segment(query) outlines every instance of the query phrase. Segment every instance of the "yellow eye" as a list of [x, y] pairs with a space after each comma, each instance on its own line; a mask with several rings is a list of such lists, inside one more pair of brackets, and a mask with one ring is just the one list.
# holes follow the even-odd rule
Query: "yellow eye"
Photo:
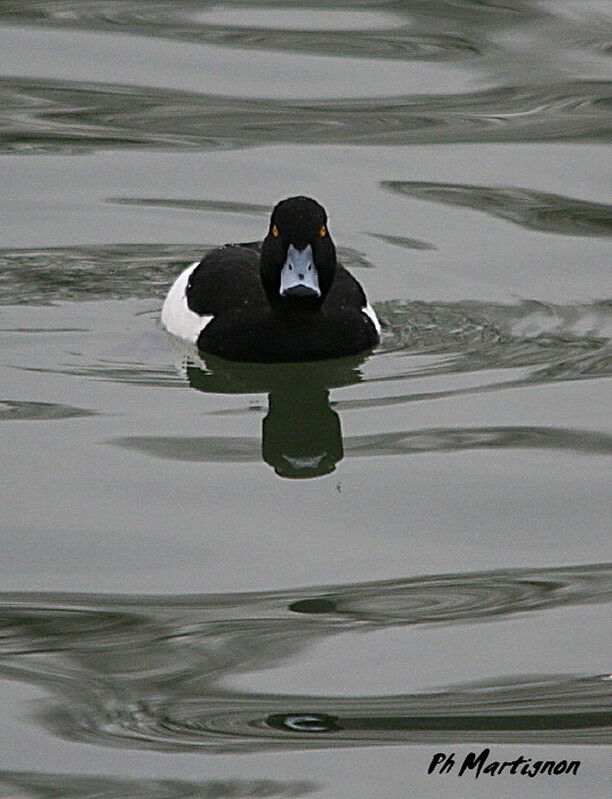
[[324, 225], [320, 227], [319, 233], [320, 237], [324, 237], [327, 233], [326, 226]]
[[273, 225], [272, 230], [272, 234], [274, 237], [278, 237], [280, 235], [278, 227], [275, 225]]

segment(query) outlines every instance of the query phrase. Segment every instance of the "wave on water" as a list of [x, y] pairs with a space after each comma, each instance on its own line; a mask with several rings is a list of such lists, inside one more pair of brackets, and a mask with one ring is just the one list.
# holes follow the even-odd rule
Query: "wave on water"
[[[414, 3], [407, 14], [399, 4], [353, 2], [348, 10], [345, 2], [330, 1], [326, 6], [354, 16], [349, 30], [342, 29], [336, 14], [327, 26], [310, 27], [314, 9], [308, 9], [310, 13], [302, 28], [295, 25], [295, 19], [286, 15], [294, 4], [290, 3], [276, 9], [275, 26], [253, 24], [247, 11], [237, 25], [210, 17], [210, 10], [200, 4], [188, 1], [147, 3], [124, 0], [119, 3], [106, 0], [73, 0], [59, 5], [52, 3], [23, 2], [3, 11], [4, 22], [20, 25], [41, 25], [66, 29], [115, 32], [119, 25], [123, 33], [236, 48], [336, 56], [341, 52], [344, 57], [378, 59], [441, 61], [460, 61], [480, 56], [494, 50], [494, 45], [478, 32], [478, 25], [472, 25], [475, 35], [445, 31], [436, 22], [443, 14], [445, 3], [429, 3], [430, 8], [420, 8]], [[359, 6], [368, 9], [378, 9], [378, 25], [359, 29]], [[513, 11], [524, 19], [533, 19], [539, 16], [524, 3], [522, 9], [517, 8]], [[460, 18], [466, 9], [450, 10], [454, 17]], [[225, 9], [240, 9], [240, 4], [226, 3]], [[495, 22], [490, 12], [487, 16], [487, 28]], [[497, 15], [501, 19], [507, 16], [502, 9]], [[391, 15], [384, 17], [386, 8], [390, 9]]]
[[612, 371], [612, 301], [604, 300], [583, 304], [560, 305], [534, 301], [524, 301], [511, 305], [481, 302], [445, 303], [430, 303], [395, 300], [376, 303], [376, 310], [383, 325], [382, 352], [400, 352], [449, 354], [449, 358], [420, 370], [410, 371], [413, 375], [538, 366], [543, 367], [520, 379], [524, 382], [542, 382], [548, 380], [610, 375]]
[[[190, 0], [26, 0], [0, 4], [4, 39], [42, 44], [5, 58], [0, 84], [0, 152], [17, 172], [38, 170], [35, 160], [13, 156], [107, 153], [105, 169], [122, 149], [141, 162], [145, 152], [206, 152], [291, 145], [359, 146], [347, 169], [377, 170], [372, 146], [419, 146], [393, 150], [406, 164], [374, 178], [439, 177], [439, 181], [385, 180], [397, 206], [426, 201], [479, 211], [538, 233], [590, 237], [581, 242], [563, 238], [569, 274], [577, 271], [575, 251], [598, 250], [611, 230], [610, 206], [577, 198], [590, 188], [582, 167], [586, 142], [609, 141], [609, 27], [598, 13], [583, 14], [575, 3], [545, 3], [534, 0], [333, 0], [307, 11], [293, 0], [273, 6], [270, 24], [255, 25], [243, 0], [217, 5]], [[36, 721], [65, 740], [102, 747], [210, 754], [416, 743], [603, 744], [612, 742], [612, 678], [587, 650], [574, 653], [568, 673], [556, 674], [557, 658], [529, 659], [528, 642], [583, 623], [588, 608], [591, 642], [612, 592], [612, 565], [599, 563], [412, 576], [388, 580], [235, 593], [166, 595], [42, 592], [0, 592], [0, 678], [36, 687]], [[402, 296], [375, 303], [384, 331], [373, 356], [321, 364], [223, 367], [166, 346], [159, 322], [159, 302], [182, 268], [202, 256], [211, 243], [129, 243], [0, 249], [3, 365], [19, 390], [0, 403], [0, 418], [20, 440], [15, 474], [46, 452], [24, 448], [29, 433], [50, 422], [50, 453], [86, 462], [92, 476], [101, 460], [125, 465], [98, 487], [101, 504], [141, 455], [184, 461], [251, 463], [263, 460], [284, 478], [328, 476], [343, 458], [379, 457], [375, 464], [404, 479], [384, 457], [526, 448], [564, 454], [569, 472], [547, 473], [551, 458], [534, 459], [554, 498], [552, 514], [594, 518], [577, 507], [597, 483], [602, 457], [612, 453], [612, 436], [597, 429], [597, 413], [580, 423], [581, 397], [559, 402], [556, 426], [549, 412], [552, 391], [528, 391], [518, 404], [495, 410], [503, 426], [469, 406], [464, 417], [404, 413], [407, 403], [586, 379], [600, 409], [600, 377], [612, 375], [612, 300], [596, 289], [590, 302], [559, 304], [522, 299], [512, 304], [465, 300], [459, 302], [415, 301]], [[215, 198], [214, 177], [207, 196], [161, 197], [170, 168], [164, 156], [137, 167], [150, 187], [142, 198], [120, 169], [82, 209], [77, 189], [92, 159], [75, 159], [70, 180], [56, 161], [57, 196], [21, 197], [31, 216], [18, 241], [48, 244], [51, 220], [75, 212], [64, 241], [100, 241], [99, 202], [200, 213], [268, 216], [266, 205]], [[0, 793], [53, 797], [303, 797], [321, 789], [312, 780], [237, 779], [181, 781], [0, 770]], [[479, 623], [485, 649], [504, 622], [508, 636], [487, 662], [461, 652], [444, 665], [456, 684], [436, 685], [427, 647], [391, 672], [411, 678], [386, 694], [376, 671], [365, 692], [349, 687], [343, 636], [359, 632], [370, 655], [388, 633], [414, 653], [416, 635], [461, 633]], [[486, 159], [491, 172], [510, 163], [481, 143], [551, 142], [546, 149], [552, 189], [559, 149], [569, 154], [576, 197], [520, 187], [453, 183]], [[251, 690], [245, 675], [294, 664], [298, 675], [306, 657], [318, 664], [327, 643], [324, 666], [342, 677], [342, 696], [322, 679], [309, 691], [297, 677], [288, 692]], [[265, 412], [263, 397], [206, 402], [190, 390], [213, 394], [269, 395], [260, 437], [225, 436], [217, 414]], [[468, 142], [466, 160], [439, 166], [411, 168], [420, 147]], [[435, 250], [438, 244], [410, 237], [410, 226], [378, 234], [375, 221], [367, 235], [408, 250]], [[380, 26], [322, 24], [330, 9], [381, 18]], [[121, 417], [115, 425], [92, 425], [87, 418], [103, 412], [59, 402], [76, 398]], [[340, 258], [350, 268], [377, 268], [367, 253], [340, 247]], [[358, 409], [367, 422], [343, 439], [339, 413]], [[64, 491], [53, 458], [48, 458], [37, 485]], [[52, 506], [45, 516], [16, 515], [33, 537], [54, 519]], [[320, 17], [319, 29], [284, 24], [288, 10]], [[371, 427], [369, 410], [399, 404], [398, 413]], [[597, 459], [570, 497], [581, 454]], [[274, 83], [291, 53], [296, 82]], [[525, 234], [514, 228], [515, 243], [523, 245], [527, 271], [534, 260]], [[135, 385], [170, 389], [137, 402]], [[523, 655], [548, 673], [516, 673]], [[597, 529], [580, 522], [570, 528], [584, 543]], [[252, 176], [270, 174], [270, 159], [255, 166]], [[14, 233], [26, 218], [12, 206]], [[200, 54], [210, 83], [201, 89]], [[250, 418], [231, 430], [253, 432]], [[510, 647], [513, 630], [525, 652]], [[202, 428], [217, 435], [196, 437], [204, 413]], [[581, 146], [554, 148], [556, 142], [577, 142]], [[337, 497], [332, 480], [320, 486]], [[43, 373], [71, 378], [40, 380]], [[153, 470], [135, 474], [146, 483]], [[561, 270], [544, 276], [551, 285]]]
[[98, 415], [96, 411], [59, 404], [43, 402], [19, 401], [0, 399], [0, 421], [23, 420], [46, 420], [85, 417]]
[[132, 0], [66, 0], [62, 3], [27, 1], [2, 4], [2, 23], [27, 32], [39, 27], [50, 35], [59, 31], [102, 32], [120, 48], [122, 34], [146, 37], [154, 54], [157, 39], [196, 43], [206, 48], [241, 51], [246, 59], [256, 59], [261, 53], [276, 54], [280, 65], [286, 53], [320, 61], [322, 57], [419, 62], [419, 68], [445, 64], [458, 76], [472, 72], [486, 88], [462, 94], [418, 93], [390, 97], [384, 96], [328, 100], [241, 98], [156, 89], [154, 61], [149, 88], [100, 82], [84, 82], [6, 76], [0, 79], [0, 111], [3, 117], [0, 153], [82, 152], [108, 148], [209, 149], [245, 147], [276, 143], [429, 144], [439, 142], [476, 142], [601, 139], [609, 137], [609, 89], [606, 53], [609, 48], [610, 25], [604, 14], [574, 13], [564, 5], [516, 0], [502, 2], [448, 2], [444, 0], [413, 0], [408, 4], [358, 0], [347, 7], [345, 0], [331, 0], [318, 10], [287, 2], [263, 18], [240, 3], [227, 2], [220, 8], [187, 0], [151, 2]]
[[394, 245], [408, 249], [425, 250], [434, 250], [436, 249], [435, 245], [422, 240], [409, 237], [385, 234], [369, 233], [368, 235]]
[[123, 778], [91, 775], [1, 770], [0, 775], [0, 789], [7, 792], [6, 796], [17, 797], [15, 791], [26, 792], [18, 795], [46, 799], [68, 798], [73, 799], [120, 799], [125, 796], [131, 799], [258, 799], [262, 797], [301, 797], [319, 791], [321, 786], [309, 780], [282, 781], [263, 779], [250, 780], [236, 779], [225, 780], [189, 781], [167, 779]]
[[[450, 428], [431, 428], [347, 437], [342, 438], [344, 457], [363, 457], [412, 455], [471, 450], [520, 449], [561, 450], [592, 455], [612, 455], [612, 436], [601, 433], [550, 427], [500, 427]], [[257, 437], [217, 436], [184, 437], [180, 436], [130, 436], [112, 440], [108, 443], [155, 457], [185, 462], [229, 462], [233, 463], [258, 462], [261, 458], [261, 442]], [[384, 399], [357, 400], [334, 403], [333, 407], [338, 410], [385, 406]], [[397, 404], [407, 399], [398, 397]]]
[[165, 296], [179, 269], [200, 258], [212, 244], [168, 244], [130, 243], [81, 246], [0, 250], [0, 305], [45, 304], [72, 300], [146, 298]]
[[[381, 393], [370, 400], [343, 399], [334, 405], [338, 409], [392, 404], [535, 383], [612, 375], [612, 299], [564, 305], [527, 300], [508, 305], [481, 301], [429, 302], [396, 299], [374, 303], [383, 327], [383, 335], [374, 357], [395, 359], [392, 369], [384, 374], [357, 372], [347, 382], [387, 383], [423, 376], [505, 369], [515, 370], [511, 377], [482, 386], [438, 389], [385, 396]], [[0, 250], [0, 305], [43, 304], [84, 300], [119, 300], [163, 298], [179, 271], [211, 247], [207, 244], [123, 244]], [[121, 351], [114, 355], [106, 349], [103, 355], [80, 349], [80, 355], [69, 354], [61, 365], [42, 365], [19, 362], [18, 369], [73, 374], [118, 382], [177, 387], [187, 383], [184, 367], [177, 373], [174, 363], [159, 363], [159, 348], [155, 348], [154, 361], [144, 363], [136, 352], [131, 358], [118, 340]], [[235, 213], [235, 204], [224, 201], [179, 200], [181, 206], [213, 213]], [[70, 321], [70, 307], [65, 306], [58, 328], [5, 328], [4, 334], [48, 334], [67, 330], [66, 323]], [[359, 250], [339, 247], [339, 258], [351, 269], [376, 267]], [[268, 391], [266, 381], [249, 379], [244, 385], [242, 376], [230, 381], [222, 392]], [[133, 305], [124, 304], [132, 326], [149, 329], [158, 309], [147, 308], [137, 322]], [[204, 391], [220, 391], [215, 386], [194, 377], [194, 387]], [[207, 369], [192, 352], [182, 355], [196, 369]], [[329, 388], [336, 384], [329, 374], [320, 378]], [[427, 356], [427, 362], [418, 359], [402, 360], [402, 355]], [[523, 367], [531, 369], [528, 374], [515, 372]], [[93, 330], [82, 331], [91, 341]], [[159, 199], [154, 202], [179, 202]]]
[[108, 199], [108, 202], [123, 205], [133, 205], [143, 207], [159, 207], [208, 212], [225, 212], [235, 214], [244, 214], [260, 216], [269, 216], [273, 207], [260, 204], [232, 201], [174, 198], [139, 198], [119, 197]]
[[509, 85], [463, 94], [412, 95], [355, 99], [303, 100], [240, 98], [111, 84], [3, 77], [0, 81], [0, 112], [4, 120], [0, 136], [0, 153], [79, 153], [111, 148], [197, 149], [231, 149], [283, 143], [320, 144], [400, 145], [463, 142], [503, 142], [606, 139], [609, 133], [608, 81], [568, 79], [534, 85]]
[[[173, 244], [127, 243], [44, 248], [0, 249], [0, 305], [41, 304], [72, 300], [116, 299], [164, 297], [180, 269], [201, 258], [213, 245], [205, 243], [197, 244]], [[156, 204], [219, 212], [236, 212], [235, 204], [217, 201], [179, 200], [158, 200]], [[364, 254], [350, 247], [338, 247], [338, 255], [349, 269], [374, 268]], [[131, 202], [153, 204], [152, 200], [136, 200]]]
[[[383, 327], [382, 339], [373, 357], [396, 358], [391, 371], [381, 375], [358, 372], [348, 381], [384, 384], [417, 377], [488, 370], [531, 368], [531, 372], [518, 374], [472, 388], [447, 388], [365, 400], [342, 400], [336, 404], [337, 409], [409, 401], [553, 381], [612, 375], [612, 299], [564, 305], [526, 300], [509, 305], [479, 301], [441, 302], [389, 300], [373, 303]], [[43, 304], [79, 300], [163, 298], [180, 268], [199, 257], [207, 245], [192, 246], [186, 253], [185, 245], [130, 245], [54, 248], [43, 250], [0, 251], [5, 279], [0, 282], [0, 305]], [[16, 365], [20, 369], [82, 375], [124, 383], [177, 386], [187, 383], [184, 365], [178, 373], [174, 364], [159, 364], [159, 350], [150, 364], [122, 352], [114, 356], [106, 350], [103, 356], [83, 351], [80, 356], [70, 355], [62, 366]], [[191, 349], [181, 357], [205, 378], [192, 381], [199, 390], [225, 393], [266, 392], [265, 368], [259, 380], [252, 374], [243, 386], [243, 378], [229, 379], [225, 388], [207, 386], [206, 367]], [[64, 306], [61, 328], [5, 328], [4, 333], [44, 335], [64, 331], [71, 306]], [[342, 248], [342, 261], [352, 268], [369, 265], [360, 251]], [[150, 328], [151, 320], [159, 316], [156, 307], [144, 310], [136, 326]], [[134, 307], [126, 304], [126, 313], [134, 326]], [[403, 355], [428, 357], [427, 364], [418, 359], [402, 360]], [[336, 384], [331, 374], [321, 377], [331, 387]]]
[[499, 187], [408, 181], [384, 181], [381, 185], [391, 191], [418, 199], [474, 209], [509, 221], [529, 229], [560, 234], [586, 236], [612, 236], [612, 205], [585, 201], [559, 195], [512, 187]]
[[220, 687], [229, 675], [271, 668], [319, 640], [352, 630], [375, 631], [390, 626], [456, 624], [511, 618], [514, 614], [609, 601], [612, 583], [609, 564], [587, 566], [521, 569], [439, 575], [375, 582], [240, 594], [157, 596], [19, 593], [0, 596], [0, 676], [41, 686], [57, 698], [40, 716], [56, 733], [76, 741], [162, 751], [227, 751], [412, 742], [452, 741], [602, 743], [610, 740], [610, 680], [604, 675], [523, 675], [411, 694], [343, 697], [252, 693]]

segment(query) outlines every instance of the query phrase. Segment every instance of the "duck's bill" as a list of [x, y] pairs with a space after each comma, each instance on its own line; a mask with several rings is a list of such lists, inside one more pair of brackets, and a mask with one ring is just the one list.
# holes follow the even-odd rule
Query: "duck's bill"
[[312, 298], [321, 297], [317, 270], [315, 265], [311, 245], [307, 246], [300, 251], [291, 244], [288, 249], [286, 261], [281, 271], [280, 290], [281, 297]]

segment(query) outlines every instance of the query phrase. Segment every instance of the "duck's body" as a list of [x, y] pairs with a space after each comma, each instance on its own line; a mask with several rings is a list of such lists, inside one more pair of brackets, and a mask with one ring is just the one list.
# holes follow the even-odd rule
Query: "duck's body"
[[202, 260], [191, 265], [177, 278], [166, 299], [162, 311], [162, 324], [171, 333], [196, 344], [201, 351], [234, 361], [269, 362], [304, 361], [347, 356], [371, 349], [378, 343], [380, 325], [359, 283], [335, 259], [335, 249], [327, 231], [325, 211], [313, 200], [299, 197], [280, 202], [272, 216], [269, 234], [261, 245], [227, 245], [209, 252]]

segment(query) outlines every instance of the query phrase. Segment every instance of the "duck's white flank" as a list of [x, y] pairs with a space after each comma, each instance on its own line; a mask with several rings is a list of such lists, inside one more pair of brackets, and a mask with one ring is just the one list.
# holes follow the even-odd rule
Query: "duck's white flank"
[[381, 325], [375, 312], [371, 305], [368, 303], [361, 311], [371, 320], [374, 325], [378, 335], [382, 334], [381, 333]]
[[186, 294], [186, 288], [191, 274], [200, 262], [196, 261], [183, 271], [172, 286], [162, 306], [161, 321], [164, 328], [173, 335], [191, 342], [196, 343], [200, 333], [214, 317], [210, 315], [200, 315], [188, 309]]

